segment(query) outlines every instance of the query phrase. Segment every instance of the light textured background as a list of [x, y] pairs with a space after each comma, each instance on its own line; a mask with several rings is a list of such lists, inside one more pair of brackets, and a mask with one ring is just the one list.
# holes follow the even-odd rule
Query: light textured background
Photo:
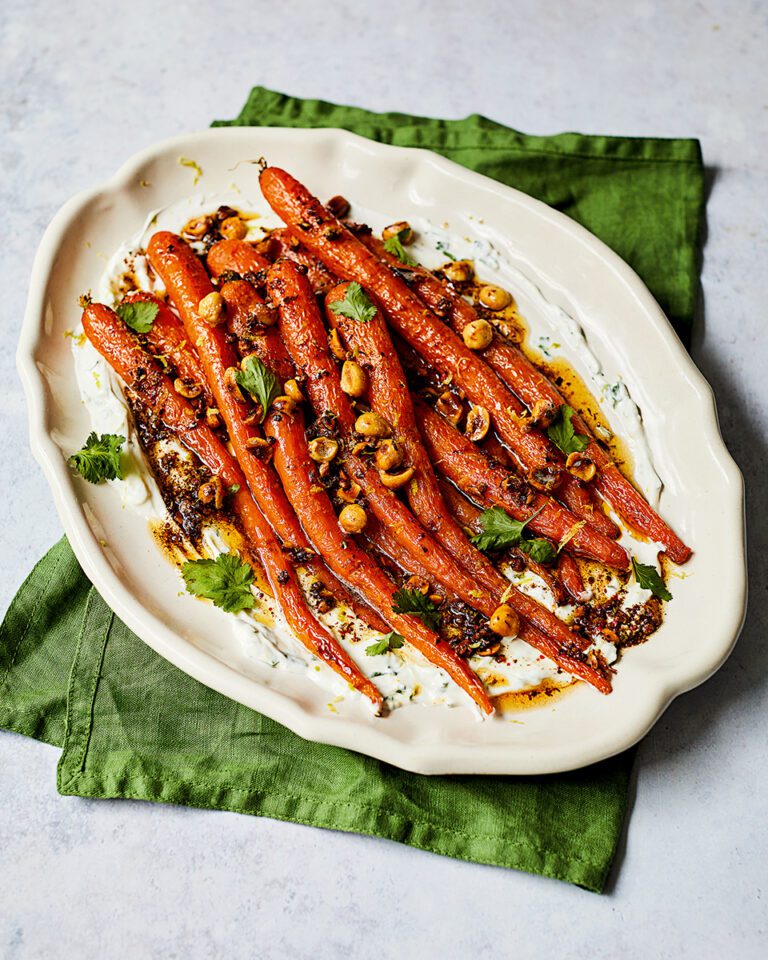
[[0, 608], [4, 610], [28, 568], [61, 533], [46, 485], [27, 448], [25, 407], [12, 360], [32, 257], [50, 216], [72, 193], [107, 178], [129, 155], [156, 140], [235, 115], [252, 84], [367, 106], [455, 118], [476, 111], [531, 133], [562, 132], [700, 137], [711, 180], [703, 280], [704, 305], [693, 356], [715, 388], [727, 443], [746, 475], [750, 502], [752, 597], [746, 630], [732, 658], [714, 680], [674, 703], [641, 747], [633, 810], [617, 877], [604, 898], [544, 879], [452, 861], [390, 843], [235, 815], [131, 803], [58, 798], [54, 784], [57, 751], [17, 736], [0, 734], [0, 957], [268, 958], [543, 956], [606, 958], [764, 956], [767, 920], [763, 890], [768, 880], [766, 740], [767, 736], [766, 463], [768, 346], [765, 338], [768, 141], [768, 4], [764, 2], [509, 2], [437, 0], [358, 2], [193, 2], [70, 3], [5, 0], [0, 13], [0, 185], [2, 218], [0, 371], [2, 530], [0, 538]]

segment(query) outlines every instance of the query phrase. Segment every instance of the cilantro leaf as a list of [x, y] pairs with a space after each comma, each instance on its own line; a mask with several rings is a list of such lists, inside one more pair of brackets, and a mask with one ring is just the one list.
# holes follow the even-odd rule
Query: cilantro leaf
[[439, 628], [441, 619], [440, 612], [430, 598], [425, 595], [418, 590], [406, 588], [400, 588], [393, 594], [393, 611], [397, 613], [410, 614], [419, 618], [429, 628], [435, 630]]
[[405, 229], [389, 237], [383, 244], [385, 250], [406, 266], [413, 266], [417, 265], [417, 261], [408, 252], [403, 245], [402, 238], [408, 231]]
[[371, 656], [379, 655], [401, 648], [405, 642], [404, 638], [396, 632], [392, 631], [381, 639], [365, 648], [365, 653]]
[[522, 539], [518, 545], [519, 549], [528, 555], [535, 563], [545, 564], [550, 562], [556, 557], [556, 550], [548, 540], [541, 538], [536, 538], [528, 540]]
[[249, 588], [254, 579], [252, 567], [234, 554], [221, 554], [214, 559], [203, 559], [186, 562], [181, 569], [188, 593], [210, 600], [217, 606], [229, 613], [236, 613], [255, 606], [257, 600]]
[[562, 404], [555, 419], [547, 429], [547, 434], [554, 444], [566, 455], [577, 452], [583, 452], [589, 444], [590, 440], [587, 436], [576, 433], [570, 421], [575, 411], [567, 404]]
[[242, 369], [236, 372], [235, 378], [238, 385], [249, 393], [261, 406], [261, 422], [263, 422], [271, 404], [280, 394], [282, 388], [279, 380], [275, 375], [254, 353], [242, 361]]
[[115, 310], [126, 325], [136, 332], [141, 334], [149, 332], [159, 309], [158, 304], [150, 301], [138, 300], [119, 304]]
[[664, 600], [671, 600], [672, 596], [662, 578], [654, 566], [640, 563], [633, 557], [632, 560], [632, 568], [637, 581], [640, 586], [645, 589], [650, 590], [654, 597]]
[[68, 464], [79, 473], [83, 478], [92, 483], [98, 483], [108, 479], [123, 479], [123, 472], [120, 460], [120, 450], [126, 438], [120, 435], [108, 434], [99, 436], [91, 431], [83, 448], [68, 458]]
[[345, 316], [362, 323], [368, 323], [376, 314], [376, 308], [359, 283], [353, 281], [348, 284], [344, 299], [330, 303], [331, 312]]
[[479, 549], [485, 551], [492, 549], [505, 549], [519, 544], [522, 539], [524, 527], [543, 510], [543, 506], [524, 521], [517, 521], [510, 517], [502, 507], [494, 507], [484, 510], [478, 519], [484, 531], [471, 538], [471, 542]]

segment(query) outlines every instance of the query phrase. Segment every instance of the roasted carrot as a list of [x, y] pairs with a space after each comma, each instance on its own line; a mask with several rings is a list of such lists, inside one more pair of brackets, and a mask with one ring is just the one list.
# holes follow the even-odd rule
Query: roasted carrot
[[469, 573], [497, 598], [504, 592], [507, 582], [486, 557], [473, 547], [444, 503], [433, 469], [420, 436], [404, 374], [382, 316], [378, 310], [365, 324], [333, 311], [333, 304], [345, 300], [348, 284], [340, 284], [329, 292], [326, 299], [327, 320], [340, 331], [343, 339], [365, 371], [368, 382], [368, 398], [372, 408], [392, 422], [394, 438], [405, 456], [405, 463], [416, 471], [405, 489], [412, 510], [422, 523]]
[[243, 240], [229, 239], [224, 239], [213, 244], [207, 253], [206, 262], [211, 277], [218, 278], [222, 273], [233, 272], [242, 276], [258, 274], [269, 269], [270, 261], [256, 251], [251, 243]]
[[[274, 265], [268, 273], [268, 288], [271, 298], [279, 305], [281, 333], [298, 370], [303, 373], [309, 398], [317, 414], [331, 412], [349, 444], [356, 425], [355, 415], [348, 397], [341, 388], [339, 373], [328, 348], [323, 322], [308, 280], [291, 261], [283, 260]], [[348, 471], [360, 485], [375, 516], [390, 527], [405, 548], [414, 554], [431, 573], [434, 581], [455, 592], [465, 603], [490, 617], [497, 608], [498, 600], [479, 588], [477, 582], [460, 567], [449, 553], [429, 535], [391, 489], [386, 488], [377, 472], [365, 458], [349, 450], [345, 459]], [[507, 587], [507, 601], [520, 614], [562, 645], [578, 644], [581, 640], [550, 611], [519, 591]]]
[[306, 270], [308, 279], [315, 293], [323, 295], [339, 281], [324, 264], [302, 246], [298, 237], [286, 229], [276, 229], [270, 233], [270, 255], [273, 260], [284, 258], [291, 259]]
[[627, 568], [629, 561], [626, 551], [617, 543], [603, 536], [586, 524], [578, 528], [580, 521], [557, 503], [530, 489], [511, 472], [500, 465], [491, 461], [451, 424], [420, 400], [416, 398], [414, 405], [417, 420], [432, 463], [471, 499], [488, 507], [501, 506], [517, 520], [525, 520], [538, 510], [542, 510], [530, 520], [529, 529], [538, 535], [559, 543], [577, 528], [576, 532], [567, 543], [568, 551], [623, 569]]
[[183, 325], [163, 300], [151, 293], [143, 291], [132, 291], [126, 295], [126, 302], [150, 302], [156, 305], [158, 310], [150, 329], [145, 335], [154, 355], [159, 355], [170, 360], [181, 378], [188, 380], [202, 389], [207, 404], [210, 408], [216, 405], [206, 379], [202, 366], [197, 355], [193, 349], [189, 349], [189, 342]]
[[305, 565], [338, 599], [348, 603], [368, 622], [374, 625], [378, 619], [373, 611], [369, 613], [350, 597], [317, 557], [306, 557], [309, 544], [271, 464], [259, 454], [267, 448], [258, 445], [261, 438], [261, 431], [255, 422], [257, 412], [243, 398], [232, 377], [240, 361], [222, 326], [211, 326], [202, 320], [198, 312], [198, 305], [203, 298], [214, 290], [202, 264], [193, 251], [180, 237], [167, 232], [153, 234], [147, 249], [150, 263], [161, 279], [182, 320], [190, 342], [195, 345], [220, 414], [226, 425], [233, 448], [254, 497], [286, 549], [297, 551], [304, 556]]
[[468, 694], [485, 714], [494, 712], [491, 703], [480, 681], [467, 665], [438, 634], [429, 629], [416, 617], [394, 611], [393, 596], [397, 587], [381, 569], [355, 542], [353, 538], [341, 531], [332, 503], [317, 477], [313, 476], [302, 412], [296, 407], [290, 412], [273, 410], [267, 415], [266, 428], [268, 435], [276, 441], [274, 459], [276, 467], [290, 499], [316, 549], [324, 556], [336, 574], [357, 589], [370, 603], [378, 608], [393, 630], [397, 631], [433, 664], [442, 668]]
[[171, 381], [154, 358], [141, 347], [137, 339], [114, 312], [104, 305], [92, 303], [84, 309], [83, 327], [89, 339], [135, 395], [179, 438], [226, 487], [236, 487], [231, 503], [253, 550], [264, 569], [270, 586], [291, 629], [305, 646], [380, 709], [382, 696], [371, 681], [366, 678], [331, 634], [314, 618], [309, 610], [294, 571], [270, 527], [248, 490], [244, 476], [238, 464], [211, 429], [199, 419], [188, 401], [176, 392]]
[[[408, 272], [408, 285], [424, 304], [447, 319], [458, 336], [462, 334], [469, 323], [478, 319], [478, 315], [470, 304], [466, 302], [452, 286], [442, 283], [434, 274], [420, 266], [412, 266]], [[570, 510], [578, 516], [585, 519], [600, 532], [606, 536], [614, 538], [619, 535], [619, 530], [613, 522], [601, 509], [589, 487], [570, 474], [565, 474], [559, 486], [557, 495]], [[494, 333], [492, 343], [482, 351], [483, 361], [514, 391], [514, 386], [506, 377], [498, 362], [499, 356], [506, 348], [498, 333]], [[369, 233], [361, 236], [362, 242], [385, 263], [391, 267], [402, 267], [398, 260], [385, 250], [382, 242]], [[508, 412], [519, 418], [524, 417], [526, 411], [517, 396], [512, 396], [507, 390]], [[558, 451], [553, 454], [561, 464], [563, 460]]]
[[611, 682], [608, 675], [610, 668], [595, 666], [601, 662], [589, 653], [579, 649], [564, 650], [555, 646], [549, 637], [545, 636], [529, 624], [523, 624], [520, 633], [520, 638], [543, 653], [555, 662], [562, 669], [568, 673], [585, 681], [604, 694], [610, 694], [612, 689]]
[[550, 444], [542, 434], [522, 427], [513, 411], [520, 403], [476, 353], [471, 350], [425, 306], [400, 277], [381, 261], [291, 175], [276, 167], [267, 167], [261, 172], [260, 181], [263, 194], [272, 208], [301, 239], [303, 244], [342, 280], [356, 280], [377, 298], [391, 326], [407, 341], [445, 378], [450, 377], [474, 403], [488, 409], [499, 433], [535, 482], [542, 488], [553, 489], [563, 480], [563, 472]]

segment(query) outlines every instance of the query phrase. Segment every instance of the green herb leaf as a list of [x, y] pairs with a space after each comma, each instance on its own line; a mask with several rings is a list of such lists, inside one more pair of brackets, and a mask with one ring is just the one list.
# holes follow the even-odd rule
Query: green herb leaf
[[383, 244], [384, 249], [406, 266], [413, 266], [417, 265], [417, 261], [408, 252], [403, 245], [402, 238], [408, 231], [405, 229], [389, 237]]
[[479, 519], [484, 532], [472, 537], [472, 543], [479, 549], [485, 551], [492, 549], [505, 549], [519, 544], [522, 539], [523, 531], [526, 525], [543, 510], [543, 506], [524, 521], [517, 521], [510, 517], [502, 507], [494, 507], [483, 511]]
[[254, 579], [252, 567], [234, 554], [221, 554], [214, 559], [203, 559], [191, 561], [184, 564], [181, 571], [188, 592], [196, 596], [211, 600], [214, 604], [230, 614], [255, 607], [256, 599], [249, 588]]
[[331, 312], [345, 316], [362, 323], [368, 323], [376, 315], [376, 308], [359, 283], [353, 281], [348, 284], [344, 299], [330, 304]]
[[371, 656], [377, 656], [402, 647], [406, 640], [399, 634], [393, 631], [386, 635], [381, 640], [374, 643], [365, 648], [365, 653]]
[[547, 434], [554, 444], [566, 455], [576, 452], [583, 452], [589, 444], [589, 437], [576, 433], [571, 422], [574, 411], [568, 404], [562, 404], [554, 421], [547, 429]]
[[397, 613], [410, 614], [421, 619], [424, 624], [431, 629], [435, 630], [439, 628], [441, 619], [440, 612], [429, 597], [415, 589], [401, 588], [396, 591], [393, 596], [393, 611]]
[[69, 457], [68, 462], [71, 467], [79, 472], [82, 477], [92, 483], [99, 483], [107, 479], [124, 478], [120, 458], [121, 447], [127, 438], [121, 435], [105, 434], [100, 436], [91, 431], [84, 446], [81, 450]]
[[158, 304], [150, 301], [134, 301], [132, 302], [124, 302], [117, 306], [116, 311], [125, 324], [138, 333], [146, 333], [151, 329], [159, 308]]
[[544, 564], [551, 562], [556, 556], [556, 551], [552, 544], [547, 540], [542, 538], [536, 538], [528, 540], [522, 539], [518, 545], [520, 550], [527, 554], [531, 559], [537, 563]]
[[282, 388], [279, 380], [271, 370], [255, 355], [250, 355], [243, 360], [241, 365], [242, 369], [236, 372], [235, 378], [239, 386], [250, 394], [261, 406], [261, 422], [263, 422], [271, 404], [281, 393]]
[[667, 588], [662, 578], [654, 566], [640, 563], [633, 557], [632, 560], [632, 566], [634, 574], [639, 585], [643, 588], [651, 591], [654, 596], [660, 599], [668, 601], [672, 599], [672, 595]]

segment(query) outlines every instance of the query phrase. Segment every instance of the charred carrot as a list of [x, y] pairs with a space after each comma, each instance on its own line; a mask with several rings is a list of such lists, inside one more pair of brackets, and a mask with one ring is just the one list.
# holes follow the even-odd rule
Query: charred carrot
[[266, 428], [268, 435], [276, 441], [274, 461], [289, 497], [314, 546], [326, 559], [336, 574], [358, 590], [367, 601], [378, 608], [393, 630], [397, 631], [433, 664], [442, 668], [468, 694], [485, 714], [493, 713], [493, 708], [480, 681], [465, 662], [455, 654], [450, 645], [414, 616], [395, 612], [393, 600], [396, 586], [377, 565], [355, 542], [351, 536], [342, 532], [330, 499], [322, 486], [313, 475], [302, 414], [298, 407], [288, 411], [273, 410], [267, 417]]
[[239, 360], [221, 325], [210, 325], [201, 318], [198, 307], [201, 301], [213, 291], [212, 284], [202, 264], [191, 249], [180, 237], [166, 231], [153, 234], [147, 250], [151, 265], [161, 278], [181, 318], [190, 341], [197, 349], [207, 380], [227, 429], [237, 459], [246, 477], [251, 492], [286, 550], [292, 550], [303, 557], [304, 564], [338, 599], [348, 603], [373, 626], [377, 619], [375, 613], [361, 609], [354, 597], [350, 597], [317, 557], [307, 556], [309, 543], [291, 507], [274, 470], [268, 460], [268, 448], [256, 423], [258, 411], [246, 403], [234, 379]]
[[[328, 348], [323, 322], [308, 280], [291, 261], [283, 260], [274, 265], [268, 273], [268, 287], [272, 300], [279, 305], [281, 333], [297, 367], [304, 375], [309, 398], [318, 415], [331, 412], [349, 443], [360, 424], [356, 419], [349, 399], [342, 389], [339, 374]], [[379, 521], [389, 526], [405, 548], [414, 554], [431, 573], [434, 581], [455, 592], [465, 603], [490, 617], [497, 608], [497, 600], [478, 588], [477, 582], [460, 567], [449, 553], [429, 535], [391, 489], [385, 487], [380, 476], [367, 460], [352, 450], [346, 454], [347, 469], [365, 493], [369, 506]], [[550, 611], [519, 591], [507, 587], [507, 601], [520, 614], [563, 645], [578, 643], [580, 639]]]
[[416, 516], [466, 570], [493, 595], [500, 596], [507, 586], [506, 580], [482, 553], [472, 546], [444, 503], [433, 469], [420, 436], [404, 374], [382, 316], [377, 310], [364, 324], [333, 310], [333, 305], [345, 299], [349, 284], [340, 284], [329, 292], [326, 299], [327, 317], [330, 324], [338, 328], [344, 340], [366, 373], [368, 384], [368, 398], [372, 407], [393, 424], [394, 440], [404, 455], [406, 464], [415, 471], [405, 490], [412, 509]]
[[586, 590], [581, 573], [577, 563], [571, 555], [563, 551], [559, 554], [557, 564], [558, 575], [561, 582], [571, 597], [578, 602], [584, 602], [590, 598], [589, 591]]
[[501, 506], [517, 520], [527, 520], [535, 511], [542, 509], [530, 520], [529, 529], [538, 535], [559, 543], [576, 531], [567, 544], [567, 550], [625, 570], [629, 563], [626, 551], [617, 543], [603, 536], [587, 525], [580, 526], [580, 521], [557, 503], [533, 491], [511, 472], [491, 461], [451, 424], [420, 400], [416, 399], [414, 405], [417, 420], [431, 460], [437, 469], [451, 480], [471, 499], [486, 506]]
[[258, 275], [269, 269], [270, 261], [262, 255], [248, 241], [233, 239], [224, 239], [213, 244], [206, 255], [206, 264], [210, 275], [216, 279], [223, 273], [236, 273], [245, 278], [249, 275]]
[[[461, 336], [470, 323], [479, 319], [473, 307], [464, 300], [450, 285], [444, 284], [431, 272], [417, 265], [409, 268], [408, 285], [419, 298], [439, 316], [447, 319], [457, 334]], [[589, 488], [577, 478], [567, 473], [563, 477], [556, 494], [571, 511], [588, 522], [606, 536], [616, 538], [620, 531], [607, 515], [603, 513]], [[497, 374], [502, 381], [514, 390], [497, 363], [499, 352], [504, 350], [504, 344], [495, 332], [492, 341], [482, 352], [483, 361]], [[385, 263], [394, 268], [403, 266], [384, 247], [383, 242], [369, 234], [361, 235], [362, 242]], [[526, 411], [519, 399], [508, 392], [509, 402], [508, 411], [517, 418], [524, 418]], [[563, 463], [559, 452], [553, 452], [557, 461]]]
[[239, 465], [210, 428], [198, 418], [188, 401], [178, 394], [157, 361], [145, 351], [115, 313], [104, 305], [91, 303], [83, 312], [83, 327], [90, 341], [144, 405], [148, 407], [205, 465], [227, 487], [235, 487], [232, 504], [250, 544], [264, 569], [270, 586], [291, 629], [305, 646], [380, 709], [382, 696], [371, 681], [363, 675], [331, 634], [314, 618], [309, 610], [292, 566], [250, 493]]
[[563, 478], [558, 460], [546, 438], [535, 430], [525, 430], [514, 413], [520, 403], [476, 353], [471, 350], [423, 304], [402, 279], [380, 260], [292, 176], [279, 168], [267, 167], [261, 172], [260, 181], [263, 194], [272, 208], [301, 239], [302, 243], [342, 280], [355, 280], [376, 296], [391, 326], [407, 341], [445, 378], [450, 377], [476, 405], [487, 407], [498, 431], [537, 485], [546, 490], [554, 489]]

